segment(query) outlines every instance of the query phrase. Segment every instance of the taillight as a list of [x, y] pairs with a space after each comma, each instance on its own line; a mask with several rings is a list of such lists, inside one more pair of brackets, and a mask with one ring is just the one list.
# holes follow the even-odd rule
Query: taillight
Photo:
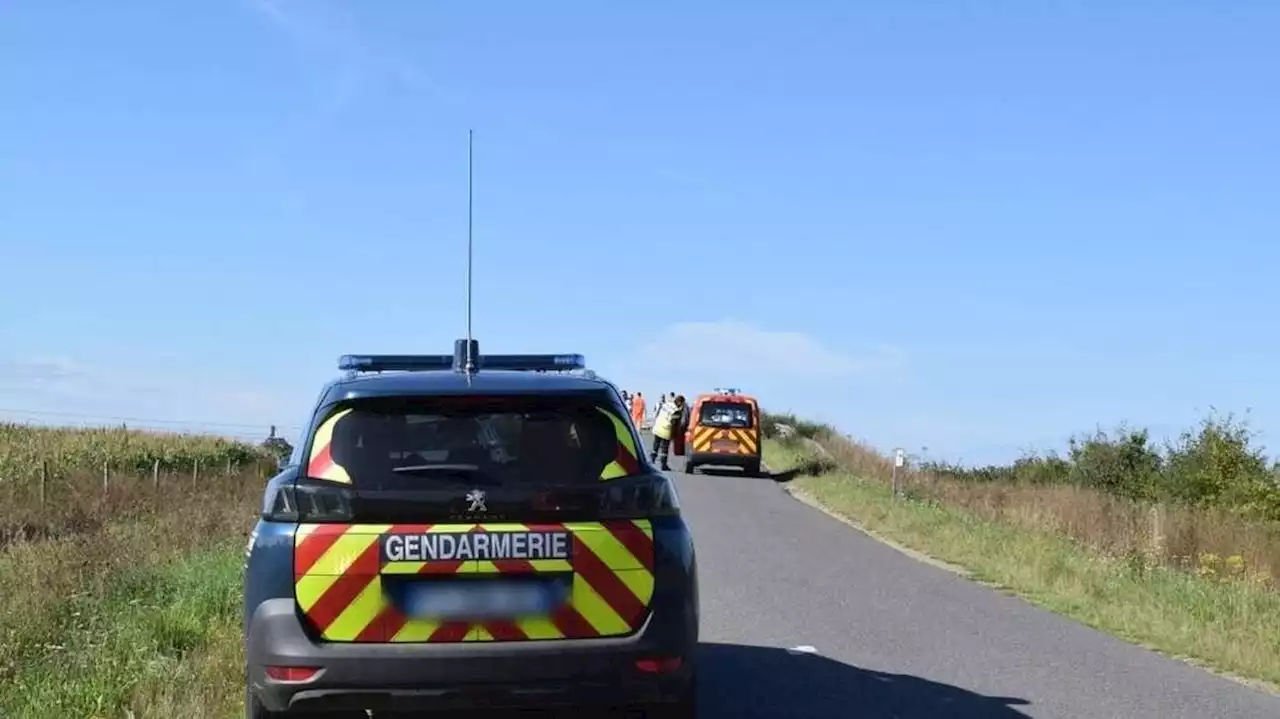
[[351, 493], [347, 488], [316, 484], [305, 484], [290, 483], [281, 486], [272, 494], [265, 498], [263, 512], [265, 518], [276, 521], [313, 522], [344, 522], [351, 521], [353, 517]]
[[683, 665], [682, 658], [678, 657], [671, 657], [669, 658], [643, 658], [635, 661], [635, 665], [636, 669], [643, 673], [654, 674], [661, 674], [670, 673], [678, 670]]
[[641, 518], [676, 515], [680, 514], [678, 498], [671, 480], [662, 474], [655, 474], [638, 477], [613, 480], [617, 483], [603, 488], [600, 509], [602, 516], [606, 518]]
[[268, 678], [275, 682], [284, 683], [306, 683], [315, 678], [321, 672], [321, 667], [281, 666], [267, 666], [264, 671]]

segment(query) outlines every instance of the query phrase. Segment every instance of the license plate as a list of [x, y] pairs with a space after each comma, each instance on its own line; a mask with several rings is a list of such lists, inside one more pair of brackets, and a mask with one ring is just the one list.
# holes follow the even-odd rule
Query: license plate
[[738, 452], [739, 446], [737, 442], [730, 440], [715, 440], [712, 444], [712, 449], [715, 451], [730, 452]]
[[567, 592], [559, 582], [544, 582], [465, 581], [460, 582], [429, 581], [404, 585], [399, 603], [407, 616], [439, 620], [476, 620], [519, 617], [542, 616], [552, 613], [567, 598]]

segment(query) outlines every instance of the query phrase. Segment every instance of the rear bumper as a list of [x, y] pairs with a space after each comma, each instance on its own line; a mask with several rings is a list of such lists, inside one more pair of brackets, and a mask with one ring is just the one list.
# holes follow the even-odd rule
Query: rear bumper
[[760, 464], [761, 456], [757, 454], [747, 454], [702, 452], [688, 454], [686, 461], [698, 465], [745, 467]]
[[[632, 637], [583, 640], [398, 644], [336, 643], [315, 642], [304, 630], [291, 598], [267, 600], [258, 606], [250, 620], [246, 640], [246, 681], [264, 707], [273, 711], [327, 709], [426, 710], [607, 705], [674, 701], [685, 691], [694, 674], [693, 651], [697, 641], [696, 611], [680, 610], [651, 614], [645, 626]], [[323, 671], [305, 684], [279, 683], [266, 677], [266, 666], [320, 666]], [[637, 659], [683, 657], [681, 668], [666, 674], [646, 674], [635, 668]]]

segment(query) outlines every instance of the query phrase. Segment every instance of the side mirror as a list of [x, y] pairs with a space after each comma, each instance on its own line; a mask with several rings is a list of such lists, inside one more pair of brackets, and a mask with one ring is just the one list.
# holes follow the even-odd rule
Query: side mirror
[[289, 466], [290, 457], [279, 457], [277, 464], [277, 470], [282, 471]]

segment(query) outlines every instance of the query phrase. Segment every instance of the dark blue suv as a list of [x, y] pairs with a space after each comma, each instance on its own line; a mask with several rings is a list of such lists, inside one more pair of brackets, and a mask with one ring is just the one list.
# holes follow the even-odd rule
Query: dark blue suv
[[349, 713], [535, 707], [644, 707], [650, 716], [695, 717], [699, 608], [695, 550], [671, 480], [648, 461], [616, 387], [585, 369], [582, 356], [479, 355], [476, 342], [459, 341], [452, 356], [346, 356], [339, 362], [346, 375], [326, 386], [293, 457], [266, 487], [261, 516], [250, 543], [245, 578], [246, 715], [254, 719]]

